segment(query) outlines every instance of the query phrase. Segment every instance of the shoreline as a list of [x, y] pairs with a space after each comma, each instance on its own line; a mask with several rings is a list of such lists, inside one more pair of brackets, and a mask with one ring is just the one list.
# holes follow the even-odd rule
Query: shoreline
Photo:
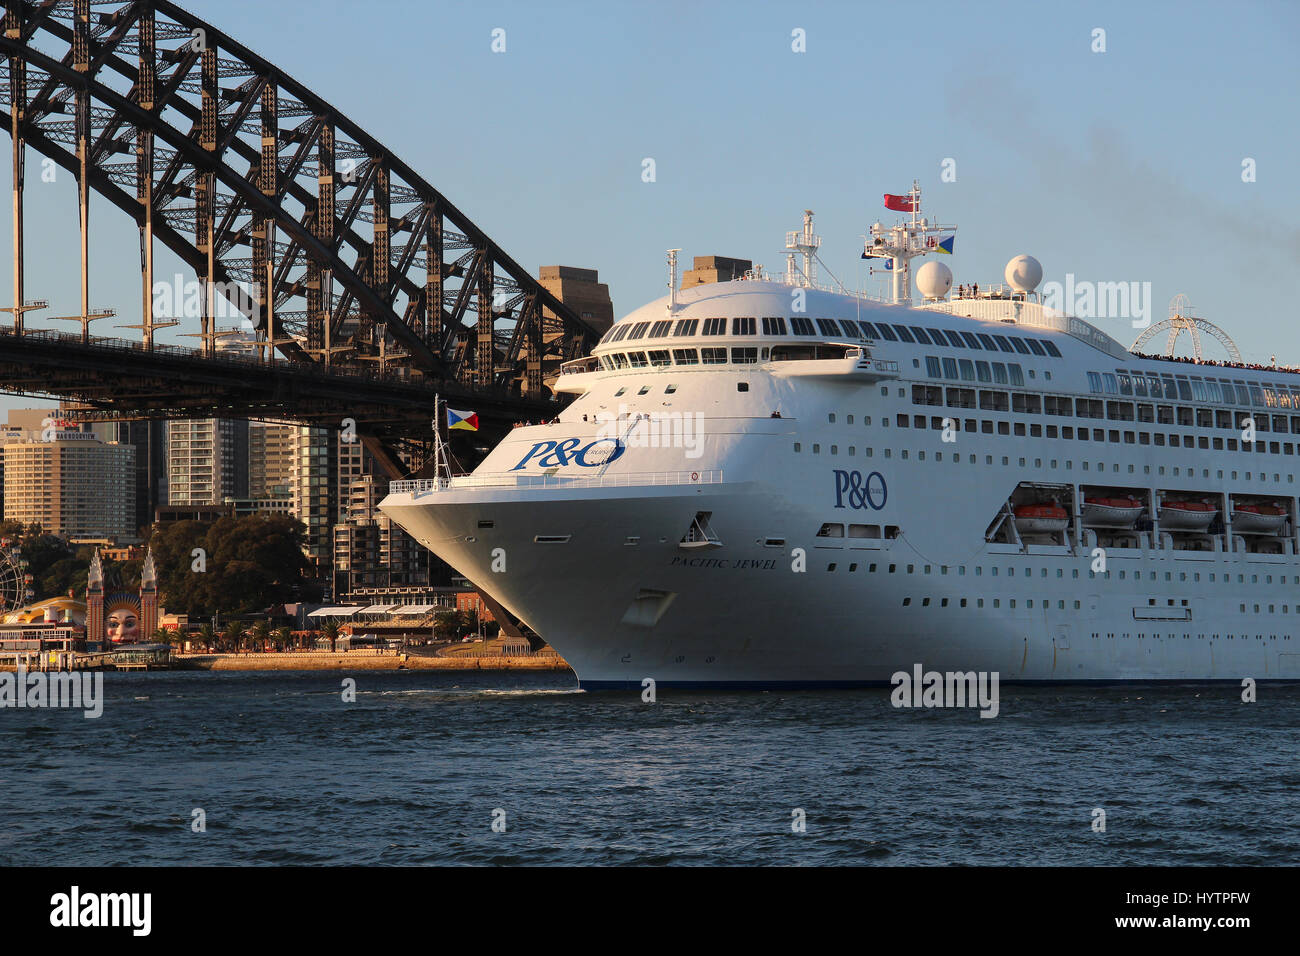
[[375, 654], [348, 652], [320, 652], [316, 653], [197, 654], [177, 655], [172, 670], [245, 671], [358, 670], [384, 670], [491, 671], [571, 671], [571, 667], [560, 657], [535, 658], [513, 657], [436, 657], [417, 655]]

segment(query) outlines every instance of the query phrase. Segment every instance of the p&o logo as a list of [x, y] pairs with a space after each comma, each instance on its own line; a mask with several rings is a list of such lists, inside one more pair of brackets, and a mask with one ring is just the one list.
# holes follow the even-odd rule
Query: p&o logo
[[562, 467], [571, 464], [589, 468], [607, 465], [621, 456], [625, 450], [624, 444], [618, 439], [597, 439], [580, 448], [582, 438], [569, 438], [558, 441], [537, 442], [511, 470], [520, 470], [535, 459], [538, 466], [543, 468]]
[[872, 509], [877, 511], [883, 509], [887, 500], [887, 486], [882, 474], [876, 471], [870, 472], [864, 477], [860, 471], [834, 469], [836, 508], [843, 508], [847, 507], [858, 510]]

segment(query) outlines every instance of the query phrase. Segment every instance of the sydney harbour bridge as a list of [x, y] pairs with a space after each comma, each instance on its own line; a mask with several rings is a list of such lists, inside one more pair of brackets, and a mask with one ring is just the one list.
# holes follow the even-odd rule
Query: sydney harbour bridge
[[[436, 189], [356, 122], [216, 28], [166, 0], [7, 0], [0, 43], [0, 88], [13, 150], [13, 302], [0, 329], [0, 391], [52, 395], [81, 404], [83, 419], [259, 418], [339, 428], [348, 419], [390, 477], [409, 472], [398, 453], [411, 452], [416, 461], [430, 434], [434, 394], [479, 413], [489, 440], [515, 420], [550, 416], [556, 407], [542, 383], [559, 362], [585, 354], [599, 336], [593, 326], [557, 299]], [[47, 305], [24, 289], [24, 167], [28, 147], [74, 175], [78, 191], [81, 310], [69, 332], [25, 327], [27, 314]], [[92, 192], [135, 220], [141, 242], [141, 318], [131, 339], [97, 335], [94, 323], [114, 313], [92, 307], [90, 201]], [[193, 316], [155, 302], [154, 250], [160, 242], [196, 275]], [[217, 317], [234, 313], [256, 341], [252, 354], [240, 357], [220, 348]], [[157, 333], [178, 323], [190, 324], [196, 349], [158, 342]], [[77, 256], [69, 251], [66, 271], [71, 277]]]

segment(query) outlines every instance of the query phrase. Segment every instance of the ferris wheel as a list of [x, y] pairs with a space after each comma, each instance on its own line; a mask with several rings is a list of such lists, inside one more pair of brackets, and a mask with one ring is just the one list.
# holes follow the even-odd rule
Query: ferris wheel
[[19, 609], [32, 601], [35, 597], [33, 576], [28, 572], [28, 563], [17, 544], [8, 538], [0, 539], [0, 613], [6, 613]]
[[1164, 356], [1174, 358], [1178, 339], [1183, 332], [1187, 332], [1191, 342], [1194, 358], [1199, 361], [1203, 359], [1201, 334], [1205, 333], [1217, 340], [1227, 353], [1232, 362], [1238, 363], [1242, 361], [1239, 349], [1230, 337], [1218, 326], [1203, 318], [1194, 315], [1188, 296], [1180, 293], [1171, 301], [1167, 318], [1147, 328], [1136, 340], [1130, 348], [1132, 352], [1140, 352], [1143, 346], [1163, 332], [1168, 332]]

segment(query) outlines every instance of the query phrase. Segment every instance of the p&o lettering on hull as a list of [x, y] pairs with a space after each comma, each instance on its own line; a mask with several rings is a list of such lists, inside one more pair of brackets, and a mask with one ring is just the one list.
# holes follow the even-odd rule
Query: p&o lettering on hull
[[530, 462], [536, 460], [536, 464], [542, 468], [564, 467], [573, 464], [588, 468], [600, 467], [612, 463], [624, 453], [626, 447], [619, 439], [597, 439], [583, 446], [581, 438], [569, 438], [561, 440], [549, 440], [536, 443], [510, 471], [521, 470]]

